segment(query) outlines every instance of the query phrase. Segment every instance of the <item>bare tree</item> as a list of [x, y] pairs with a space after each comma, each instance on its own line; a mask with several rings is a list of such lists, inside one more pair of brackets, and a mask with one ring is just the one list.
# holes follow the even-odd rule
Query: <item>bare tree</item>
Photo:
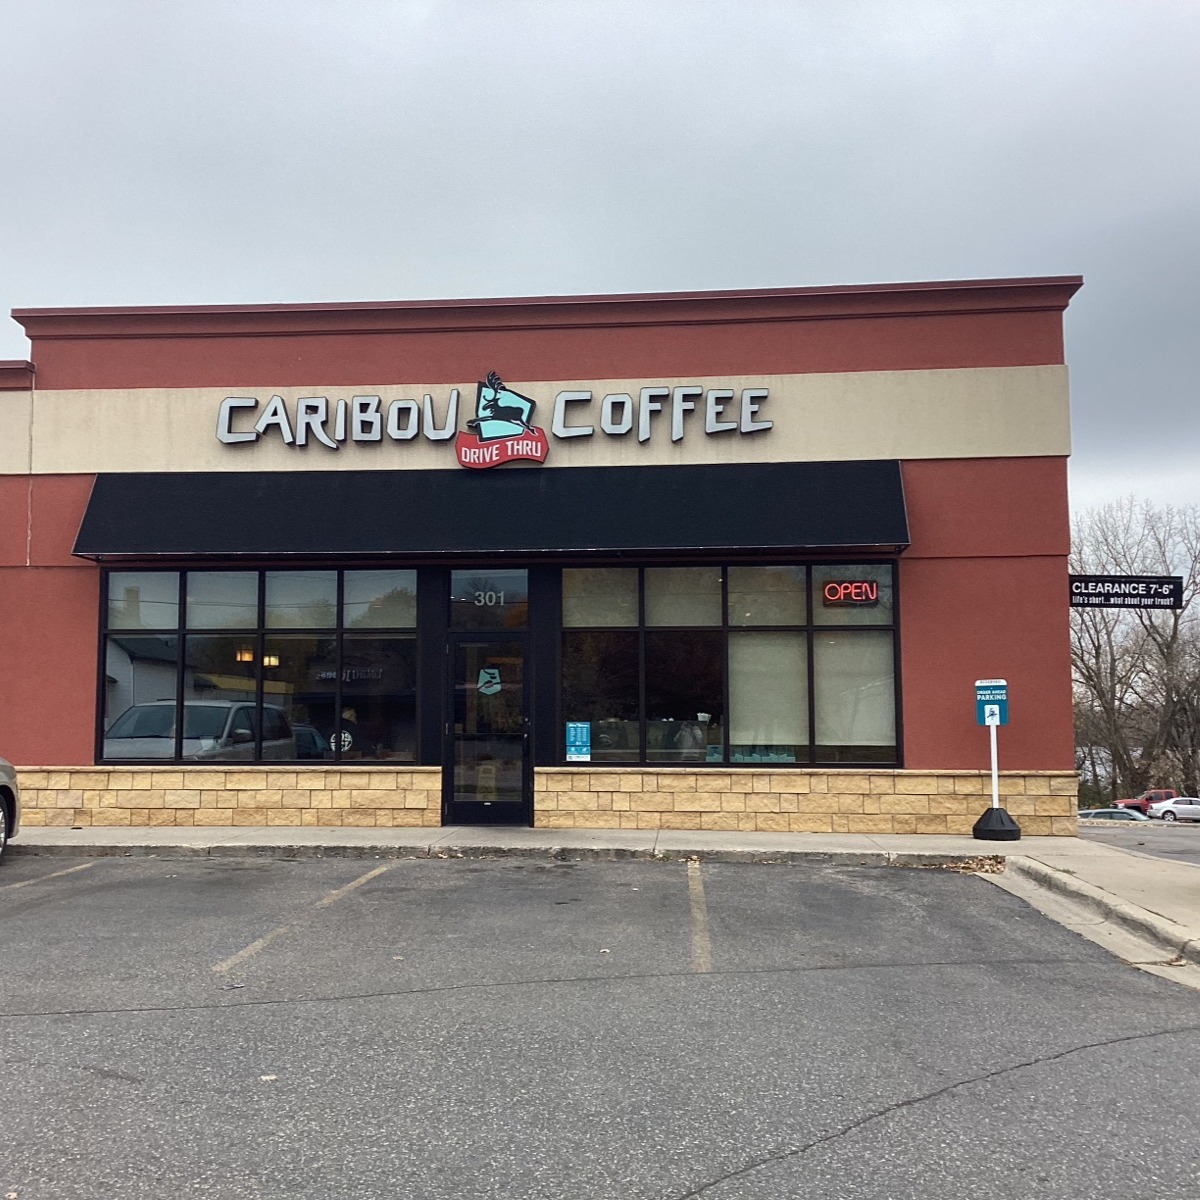
[[1200, 779], [1200, 606], [1192, 606], [1200, 587], [1200, 507], [1157, 506], [1128, 497], [1083, 513], [1074, 523], [1071, 569], [1074, 573], [1182, 575], [1184, 606], [1181, 610], [1073, 609], [1071, 616], [1078, 762], [1084, 781], [1115, 795], [1129, 795], [1155, 785], [1175, 786], [1194, 794]]

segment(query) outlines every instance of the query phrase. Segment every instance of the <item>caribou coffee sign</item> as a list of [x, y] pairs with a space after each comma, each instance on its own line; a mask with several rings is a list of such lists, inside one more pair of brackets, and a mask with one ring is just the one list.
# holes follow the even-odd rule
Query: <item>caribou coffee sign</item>
[[230, 445], [277, 439], [299, 449], [316, 443], [335, 452], [347, 444], [402, 443], [422, 438], [432, 442], [453, 442], [459, 464], [467, 468], [486, 468], [520, 460], [545, 462], [551, 445], [579, 438], [634, 436], [642, 444], [661, 437], [679, 443], [687, 436], [746, 435], [770, 431], [774, 422], [759, 415], [770, 396], [767, 388], [713, 388], [692, 384], [648, 386], [626, 392], [597, 394], [590, 390], [560, 390], [544, 406], [550, 410], [550, 435], [534, 421], [540, 401], [509, 389], [494, 371], [476, 388], [475, 415], [460, 429], [460, 388], [450, 388], [444, 395], [424, 394], [421, 400], [357, 394], [346, 398], [301, 397], [289, 402], [277, 394], [262, 402], [259, 397], [228, 396], [220, 404], [216, 432], [217, 440]]

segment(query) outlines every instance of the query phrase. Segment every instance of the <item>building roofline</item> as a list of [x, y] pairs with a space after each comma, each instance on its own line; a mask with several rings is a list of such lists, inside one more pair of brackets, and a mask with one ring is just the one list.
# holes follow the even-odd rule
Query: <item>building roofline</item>
[[12, 314], [31, 338], [137, 337], [338, 331], [372, 331], [645, 324], [709, 323], [1048, 309], [1062, 311], [1083, 282], [1081, 275], [1063, 276], [784, 288], [524, 297], [280, 304], [35, 308], [13, 309]]

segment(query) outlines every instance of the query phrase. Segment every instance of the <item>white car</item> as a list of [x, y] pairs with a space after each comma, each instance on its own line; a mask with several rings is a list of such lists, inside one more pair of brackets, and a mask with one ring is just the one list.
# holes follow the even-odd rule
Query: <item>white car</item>
[[1175, 798], [1158, 802], [1151, 805], [1148, 814], [1153, 818], [1157, 818], [1170, 822], [1178, 820], [1187, 820], [1200, 821], [1200, 798], [1188, 797], [1175, 797]]
[[0, 758], [0, 853], [8, 842], [18, 832], [20, 815], [19, 792], [14, 767], [6, 760]]

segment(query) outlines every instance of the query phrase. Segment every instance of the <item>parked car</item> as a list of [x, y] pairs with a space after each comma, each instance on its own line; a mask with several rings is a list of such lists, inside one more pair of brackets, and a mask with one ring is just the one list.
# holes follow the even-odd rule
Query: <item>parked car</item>
[[331, 756], [330, 746], [326, 738], [314, 726], [303, 724], [294, 724], [292, 730], [296, 743], [297, 759], [323, 759]]
[[1116, 807], [1135, 809], [1148, 816], [1151, 804], [1157, 803], [1178, 797], [1180, 794], [1177, 790], [1169, 788], [1147, 790], [1133, 798], [1115, 801]]
[[[181, 754], [184, 759], [249, 761], [255, 758], [255, 733], [254, 705], [246, 701], [185, 701]], [[174, 701], [163, 700], [133, 705], [115, 720], [104, 738], [103, 751], [104, 759], [166, 759], [174, 756], [176, 706]], [[277, 706], [263, 705], [262, 759], [295, 760], [296, 742], [286, 714]]]
[[1200, 798], [1178, 796], [1172, 799], [1161, 801], [1151, 805], [1149, 816], [1171, 822], [1178, 820], [1189, 820], [1200, 821]]
[[18, 834], [20, 815], [19, 792], [15, 770], [7, 760], [0, 759], [0, 854], [10, 838]]
[[1080, 819], [1126, 822], [1144, 822], [1151, 819], [1136, 809], [1116, 808], [1081, 810], [1077, 814]]

